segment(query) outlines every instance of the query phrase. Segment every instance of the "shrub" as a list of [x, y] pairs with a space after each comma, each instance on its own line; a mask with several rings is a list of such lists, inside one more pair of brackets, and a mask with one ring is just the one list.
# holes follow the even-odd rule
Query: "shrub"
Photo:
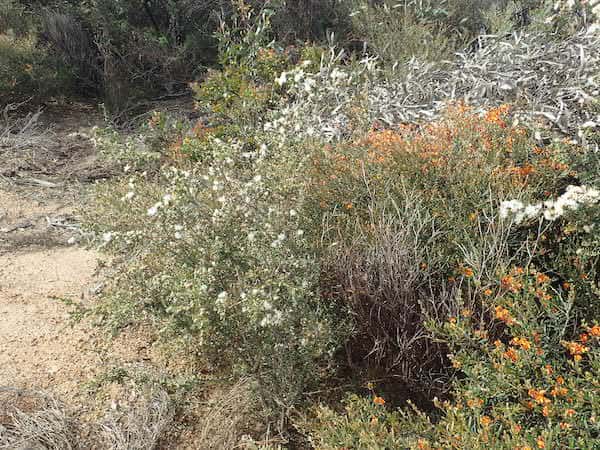
[[556, 159], [561, 157], [559, 150], [542, 155], [523, 129], [507, 126], [506, 109], [491, 110], [483, 117], [459, 107], [450, 111], [444, 120], [419, 128], [404, 127], [397, 130], [373, 131], [363, 140], [326, 149], [315, 161], [312, 184], [320, 187], [314, 194], [315, 209], [320, 210], [328, 224], [325, 243], [331, 247], [331, 272], [334, 276], [335, 295], [351, 310], [355, 320], [356, 334], [348, 348], [355, 362], [367, 360], [370, 367], [392, 369], [407, 380], [415, 382], [435, 368], [438, 375], [444, 364], [444, 349], [434, 343], [423, 327], [428, 318], [439, 321], [457, 313], [462, 307], [479, 308], [477, 290], [484, 289], [513, 258], [520, 256], [523, 237], [514, 233], [514, 224], [501, 222], [497, 214], [500, 202], [506, 198], [533, 198], [543, 191], [558, 189], [566, 170]]
[[456, 30], [450, 30], [447, 26], [435, 21], [443, 10], [443, 6], [438, 7], [433, 5], [419, 7], [408, 2], [402, 3], [386, 1], [381, 5], [366, 1], [358, 1], [354, 6], [354, 10], [351, 14], [354, 32], [365, 42], [369, 51], [390, 65], [397, 64], [402, 64], [414, 57], [432, 61], [451, 59], [454, 51], [465, 41]]
[[158, 183], [134, 175], [129, 182], [108, 186], [100, 191], [98, 209], [88, 211], [88, 221], [113, 249], [127, 254], [133, 252], [139, 255], [122, 274], [107, 306], [113, 318], [121, 313], [126, 320], [139, 320], [145, 316], [157, 323], [166, 338], [179, 340], [194, 353], [218, 368], [226, 368], [255, 377], [266, 399], [279, 409], [293, 405], [306, 384], [315, 378], [319, 359], [331, 353], [337, 344], [336, 334], [342, 325], [330, 306], [318, 296], [319, 268], [318, 253], [312, 242], [314, 225], [311, 218], [300, 215], [306, 195], [303, 189], [303, 159], [286, 152], [274, 151], [263, 145], [256, 152], [245, 152], [240, 144], [221, 142], [215, 139], [212, 143], [212, 153], [205, 164], [187, 169], [165, 168]]
[[491, 334], [482, 329], [478, 320], [467, 310], [449, 320], [439, 331], [451, 348], [453, 365], [463, 373], [453, 383], [453, 400], [437, 403], [442, 419], [435, 424], [419, 413], [386, 411], [380, 404], [384, 401], [352, 398], [345, 414], [341, 415], [322, 407], [313, 428], [313, 439], [319, 448], [338, 448], [344, 446], [363, 448], [493, 448], [503, 449], [548, 448], [593, 448], [600, 443], [600, 436], [596, 414], [600, 400], [597, 389], [600, 358], [600, 326], [574, 321], [573, 306], [576, 302], [577, 291], [562, 287], [553, 288], [554, 279], [534, 269], [515, 268], [499, 281], [488, 301], [495, 311], [496, 329]]
[[29, 17], [25, 8], [14, 0], [2, 0], [0, 3], [0, 34], [11, 34], [18, 37], [23, 37], [27, 35], [31, 28], [31, 18]]
[[64, 67], [39, 46], [36, 40], [32, 37], [19, 38], [6, 35], [0, 35], [0, 99], [6, 102], [17, 101], [30, 97], [42, 98], [54, 95], [64, 95], [70, 92], [72, 78], [69, 69]]

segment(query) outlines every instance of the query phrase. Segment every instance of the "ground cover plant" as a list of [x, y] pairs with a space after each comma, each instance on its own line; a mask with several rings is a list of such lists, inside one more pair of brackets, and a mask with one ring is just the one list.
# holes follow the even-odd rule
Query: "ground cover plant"
[[[209, 38], [215, 64], [190, 87], [197, 108], [194, 117], [154, 112], [126, 135], [114, 126], [96, 129], [92, 140], [100, 153], [119, 167], [119, 175], [95, 185], [83, 213], [86, 230], [116, 268], [91, 315], [112, 332], [145, 327], [166, 351], [176, 355], [194, 390], [224, 392], [200, 422], [202, 442], [208, 447], [349, 449], [542, 448], [592, 449], [600, 445], [600, 300], [600, 178], [600, 31], [591, 2], [579, 1], [549, 5], [545, 2], [354, 2], [324, 3], [332, 18], [316, 20], [316, 6], [310, 2], [306, 14], [284, 3], [240, 2], [226, 7]], [[137, 17], [121, 2], [99, 3], [91, 16], [73, 16], [89, 20], [99, 9], [119, 19], [104, 31], [113, 37], [91, 53], [78, 53], [80, 61], [100, 58], [118, 82], [120, 69], [109, 61], [141, 55], [124, 80], [142, 91], [202, 67], [203, 61], [193, 58], [194, 36], [175, 1], [166, 3], [163, 22]], [[104, 436], [110, 448], [127, 448], [145, 438], [155, 447], [175, 413], [170, 405], [151, 413], [141, 426], [150, 434], [126, 428]], [[282, 35], [283, 10], [316, 28], [304, 32], [323, 39], [307, 44]], [[0, 145], [20, 137], [7, 118]], [[92, 80], [97, 76], [82, 63], [74, 75]], [[218, 434], [213, 421], [228, 421], [233, 429]], [[129, 87], [125, 84], [112, 92], [118, 102]], [[336, 41], [329, 32], [336, 27], [348, 34]], [[162, 393], [149, 404], [166, 405], [169, 399]], [[123, 417], [114, 423], [136, 422]]]

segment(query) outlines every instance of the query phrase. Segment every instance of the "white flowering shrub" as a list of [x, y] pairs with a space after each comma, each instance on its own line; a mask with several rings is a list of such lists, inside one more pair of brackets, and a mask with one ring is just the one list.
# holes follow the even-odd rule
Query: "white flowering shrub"
[[575, 186], [571, 185], [566, 188], [566, 192], [558, 197], [556, 200], [547, 200], [542, 203], [530, 204], [526, 205], [522, 202], [518, 200], [503, 201], [500, 206], [500, 218], [506, 218], [513, 215], [516, 223], [520, 224], [525, 220], [534, 220], [540, 217], [550, 221], [555, 221], [570, 211], [576, 211], [582, 207], [596, 205], [600, 200], [600, 192], [596, 189], [585, 186]]
[[105, 247], [119, 253], [136, 256], [118, 277], [112, 296], [112, 312], [121, 311], [123, 321], [146, 316], [158, 324], [165, 338], [178, 340], [217, 367], [226, 367], [258, 378], [267, 398], [284, 407], [294, 404], [304, 385], [314, 379], [318, 359], [331, 354], [337, 347], [336, 331], [342, 328], [343, 322], [319, 296], [320, 263], [313, 239], [315, 224], [301, 213], [306, 194], [303, 188], [304, 159], [278, 149], [272, 150], [263, 144], [257, 152], [244, 152], [242, 145], [213, 140], [210, 164], [190, 167], [164, 169], [159, 183], [151, 183], [140, 173], [117, 186], [107, 186], [104, 197], [111, 209], [121, 212], [121, 218], [103, 214], [90, 218], [97, 232], [102, 234]]
[[353, 64], [340, 66], [343, 55], [333, 51], [323, 59], [318, 70], [306, 70], [300, 66], [281, 74], [277, 82], [286, 88], [289, 94], [272, 114], [264, 129], [289, 137], [319, 136], [331, 141], [340, 140], [367, 130], [376, 122], [392, 127], [401, 123], [418, 123], [435, 120], [443, 114], [449, 102], [462, 101], [482, 111], [512, 102], [514, 121], [534, 127], [545, 121], [556, 132], [586, 144], [597, 145], [597, 137], [600, 126], [600, 111], [598, 101], [600, 90], [600, 28], [595, 26], [583, 30], [564, 40], [549, 42], [547, 34], [524, 31], [508, 38], [493, 36], [483, 37], [481, 48], [474, 53], [459, 53], [455, 61], [440, 63], [427, 62], [414, 58], [405, 64], [396, 76], [386, 76], [381, 63], [375, 59], [367, 57]]

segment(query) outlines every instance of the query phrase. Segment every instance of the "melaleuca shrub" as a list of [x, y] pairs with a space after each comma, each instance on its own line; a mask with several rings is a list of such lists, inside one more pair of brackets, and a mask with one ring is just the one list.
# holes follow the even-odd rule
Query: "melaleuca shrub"
[[159, 328], [166, 339], [174, 339], [217, 369], [225, 369], [256, 378], [268, 404], [281, 410], [294, 404], [307, 384], [318, 379], [321, 369], [326, 369], [344, 326], [343, 316], [320, 297], [319, 287], [321, 267], [318, 247], [315, 242], [318, 219], [302, 214], [306, 200], [305, 173], [306, 156], [294, 149], [287, 151], [261, 144], [255, 152], [246, 152], [241, 144], [213, 139], [209, 162], [185, 167], [165, 167], [158, 179], [151, 180], [149, 175], [139, 174], [99, 189], [97, 210], [88, 219], [106, 247], [119, 254], [135, 255], [117, 277], [115, 287], [108, 297], [105, 309], [113, 319], [138, 321], [147, 318]]

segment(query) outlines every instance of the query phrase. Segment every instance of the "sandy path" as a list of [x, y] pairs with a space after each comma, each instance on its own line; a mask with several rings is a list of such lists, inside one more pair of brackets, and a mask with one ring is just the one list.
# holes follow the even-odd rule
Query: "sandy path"
[[100, 361], [93, 337], [79, 326], [70, 326], [68, 307], [59, 298], [79, 300], [92, 281], [96, 262], [96, 255], [92, 252], [76, 247], [44, 249], [0, 256], [0, 385], [42, 389], [54, 392], [62, 398], [73, 398], [79, 391], [83, 380], [90, 379], [96, 372]]
[[98, 284], [96, 273], [98, 254], [72, 243], [80, 238], [77, 226], [76, 208], [81, 201], [82, 183], [92, 179], [102, 170], [91, 142], [88, 138], [91, 128], [99, 119], [90, 106], [74, 105], [67, 109], [51, 110], [42, 113], [39, 128], [45, 136], [31, 146], [19, 151], [8, 149], [2, 153], [0, 195], [0, 385], [47, 391], [74, 406], [81, 406], [77, 399], [84, 390], [85, 383], [94, 377], [102, 367], [101, 333], [85, 322], [75, 324], [68, 313], [73, 308], [60, 299], [90, 304], [92, 288]]

